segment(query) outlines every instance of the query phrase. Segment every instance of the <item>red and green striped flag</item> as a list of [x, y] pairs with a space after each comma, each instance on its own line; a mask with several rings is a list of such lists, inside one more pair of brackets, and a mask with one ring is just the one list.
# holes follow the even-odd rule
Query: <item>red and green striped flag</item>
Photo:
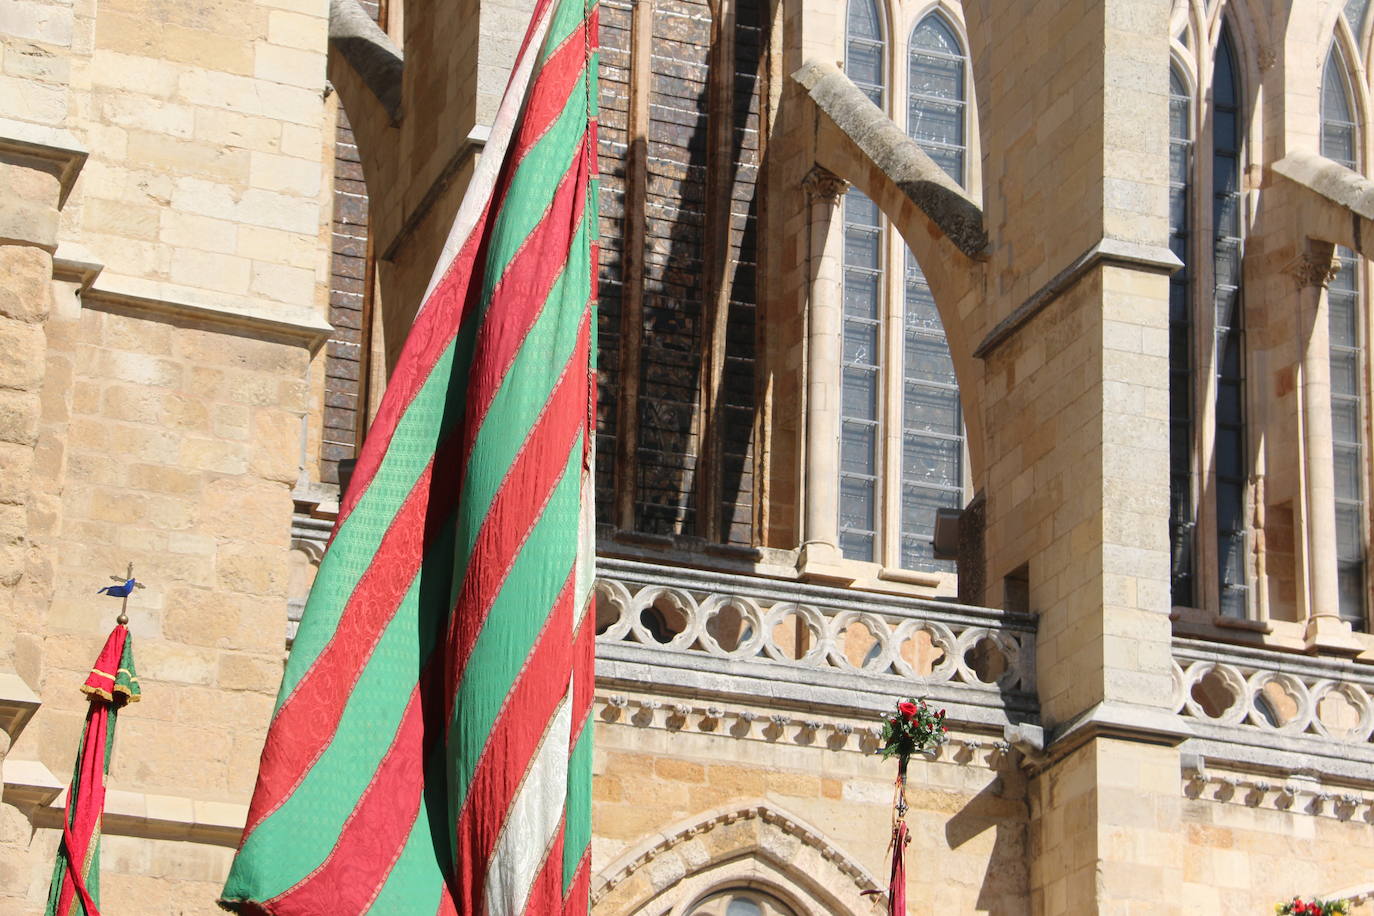
[[596, 14], [594, 0], [538, 0], [488, 143], [360, 457], [288, 660], [243, 837], [220, 903], [229, 910], [256, 914], [586, 914], [589, 892], [593, 616], [591, 605], [591, 372], [596, 226]]

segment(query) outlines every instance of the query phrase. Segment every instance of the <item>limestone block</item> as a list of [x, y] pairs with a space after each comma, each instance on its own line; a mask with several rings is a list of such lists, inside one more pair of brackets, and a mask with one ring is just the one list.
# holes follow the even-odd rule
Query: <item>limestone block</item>
[[[297, 87], [318, 88], [324, 84], [326, 76], [326, 59], [322, 46], [305, 50], [257, 41], [253, 48], [253, 75], [261, 79]], [[313, 154], [318, 155], [320, 149], [316, 148]]]
[[297, 13], [284, 11], [269, 12], [267, 38], [272, 44], [321, 53], [325, 51], [327, 36], [327, 25], [323, 17], [303, 15]]
[[0, 301], [0, 315], [25, 322], [41, 322], [47, 319], [51, 304], [51, 283], [52, 262], [50, 253], [34, 247], [0, 245]]
[[72, 39], [72, 16], [70, 8], [37, 0], [15, 0], [0, 10], [0, 32], [60, 47], [70, 46]]

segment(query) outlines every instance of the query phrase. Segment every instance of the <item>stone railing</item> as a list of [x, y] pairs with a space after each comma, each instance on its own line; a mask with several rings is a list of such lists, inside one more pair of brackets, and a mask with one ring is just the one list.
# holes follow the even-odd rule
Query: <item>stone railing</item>
[[1338, 659], [1320, 658], [1178, 638], [1174, 640], [1175, 708], [1207, 748], [1208, 756], [1238, 756], [1252, 762], [1269, 762], [1284, 769], [1363, 769], [1365, 777], [1374, 758], [1374, 666]]
[[761, 698], [814, 709], [870, 711], [888, 706], [894, 697], [926, 696], [968, 721], [993, 726], [1036, 720], [1033, 617], [933, 600], [913, 599], [781, 580], [672, 567], [600, 557], [597, 584], [598, 682], [648, 685], [678, 693]]

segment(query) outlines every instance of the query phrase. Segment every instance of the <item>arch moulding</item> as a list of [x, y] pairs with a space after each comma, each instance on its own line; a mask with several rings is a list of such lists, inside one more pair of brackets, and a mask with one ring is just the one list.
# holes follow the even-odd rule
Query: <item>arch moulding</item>
[[690, 906], [709, 894], [730, 887], [751, 887], [771, 893], [802, 914], [857, 916], [885, 911], [886, 895], [861, 896], [862, 892], [882, 887], [875, 877], [863, 866], [827, 841], [822, 833], [796, 817], [764, 801], [742, 805], [727, 805], [687, 819], [630, 847], [607, 866], [593, 881], [592, 908], [597, 916], [683, 916]]

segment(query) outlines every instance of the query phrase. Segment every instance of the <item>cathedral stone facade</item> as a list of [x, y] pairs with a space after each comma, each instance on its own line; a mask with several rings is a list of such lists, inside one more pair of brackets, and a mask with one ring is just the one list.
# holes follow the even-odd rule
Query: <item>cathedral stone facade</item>
[[[910, 768], [909, 912], [1020, 914], [1263, 913], [1295, 895], [1349, 898], [1360, 913], [1374, 896], [1374, 579], [1371, 556], [1370, 359], [1374, 14], [1363, 0], [965, 0], [602, 0], [597, 445], [598, 581], [592, 908], [605, 916], [813, 916], [880, 912], [895, 769], [876, 755], [878, 715], [902, 697], [924, 697], [947, 711], [951, 741]], [[106, 818], [101, 890], [109, 913], [209, 913], [236, 845], [284, 658], [349, 469], [487, 136], [530, 0], [12, 0], [0, 9], [0, 910], [41, 912], [85, 703], [78, 691], [117, 610], [93, 592], [131, 561], [148, 586], [129, 602], [144, 699], [120, 718]]]

